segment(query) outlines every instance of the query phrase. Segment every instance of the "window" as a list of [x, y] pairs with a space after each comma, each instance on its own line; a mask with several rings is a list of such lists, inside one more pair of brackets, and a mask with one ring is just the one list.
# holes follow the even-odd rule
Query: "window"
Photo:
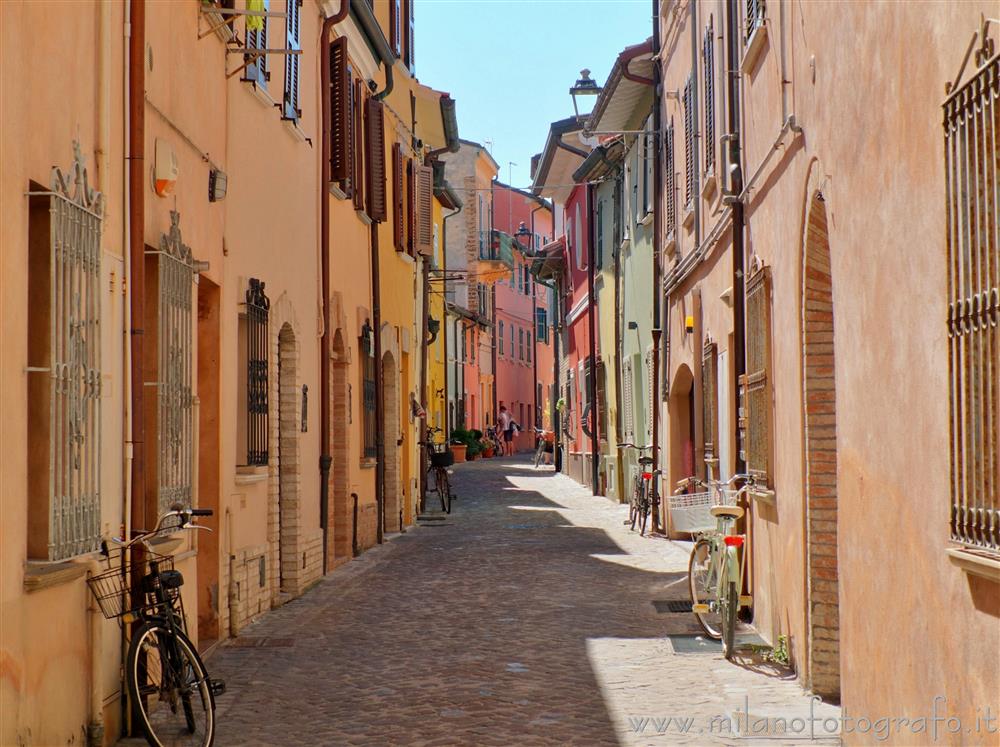
[[510, 337], [510, 354], [513, 359], [515, 352], [515, 325], [509, 325]]
[[584, 269], [585, 267], [583, 256], [584, 243], [581, 216], [580, 205], [578, 202], [575, 209], [574, 234], [574, 243], [576, 262], [578, 269]]
[[706, 461], [715, 458], [718, 453], [718, 431], [717, 424], [718, 400], [717, 383], [718, 379], [717, 360], [717, 345], [713, 342], [707, 341], [703, 349], [702, 368], [702, 389], [704, 456]]
[[[1000, 251], [995, 238], [996, 222], [995, 207], [1000, 191], [994, 152], [989, 143], [1000, 127], [1000, 103], [996, 84], [1000, 74], [1000, 58], [994, 57], [964, 84], [949, 94], [944, 104], [944, 117], [947, 226], [948, 307], [947, 312], [950, 392], [951, 474], [950, 537], [956, 544], [1000, 554], [1000, 417], [1000, 368], [996, 326], [1000, 312]], [[976, 53], [989, 58], [985, 49]]]
[[526, 362], [531, 363], [532, 359], [532, 353], [533, 341], [529, 331], [525, 330], [525, 341], [526, 339], [525, 352]]
[[646, 196], [645, 201], [645, 212], [647, 215], [652, 213], [655, 209], [654, 190], [653, 184], [654, 180], [655, 150], [659, 146], [657, 134], [653, 132], [653, 125], [652, 116], [646, 119], [644, 137], [646, 144], [645, 177], [643, 182], [646, 186], [645, 191]]
[[598, 199], [596, 209], [596, 250], [595, 265], [598, 269], [602, 267], [603, 261], [604, 231], [604, 223], [603, 219], [604, 207], [604, 199]]
[[637, 225], [643, 216], [642, 213], [642, 198], [641, 185], [643, 170], [641, 154], [642, 152], [642, 139], [637, 139], [633, 147], [630, 157], [632, 177], [631, 210], [632, 219]]
[[714, 48], [713, 25], [710, 17], [710, 22], [705, 32], [703, 46], [705, 113], [704, 155], [706, 172], [712, 171], [715, 163], [715, 131]]
[[536, 325], [536, 338], [539, 342], [548, 343], [547, 310], [543, 307], [535, 307]]
[[393, 213], [393, 241], [396, 251], [401, 253], [406, 251], [404, 231], [404, 188], [402, 147], [401, 143], [397, 142], [392, 144], [392, 191]]
[[393, 52], [397, 58], [401, 56], [402, 42], [402, 0], [389, 0], [388, 4], [389, 8], [389, 40]]
[[[267, 34], [269, 17], [247, 16], [246, 21], [246, 40], [245, 47], [248, 53], [244, 55], [245, 66], [242, 80], [251, 82], [260, 87], [266, 89], [270, 75], [267, 69], [267, 55], [260, 50], [266, 50], [268, 46]], [[269, 12], [270, 0], [263, 0], [262, 12]]]
[[416, 251], [415, 241], [416, 237], [415, 233], [417, 217], [416, 190], [416, 175], [413, 158], [406, 158], [406, 236], [405, 247], [407, 252], [411, 257], [415, 257]]
[[363, 404], [362, 412], [363, 418], [363, 458], [368, 459], [377, 458], [376, 429], [375, 411], [376, 407], [376, 387], [373, 331], [367, 319], [363, 325], [359, 343], [361, 365]]
[[524, 340], [523, 329], [518, 328], [518, 360], [524, 361]]
[[414, 37], [414, 0], [403, 0], [403, 38], [402, 59], [412, 74], [415, 68]]
[[[286, 48], [288, 52], [285, 56], [285, 73], [283, 103], [283, 118], [288, 120], [297, 121], [301, 115], [299, 107], [299, 78], [301, 50], [300, 37], [300, 6], [301, 0], [287, 0], [286, 35]], [[350, 94], [345, 89], [344, 99]]]
[[504, 323], [501, 319], [498, 323], [498, 332], [497, 341], [498, 355], [503, 357], [504, 353]]
[[665, 158], [664, 190], [666, 201], [664, 224], [664, 230], [668, 236], [676, 230], [677, 218], [677, 200], [676, 167], [674, 153], [674, 128], [672, 120], [665, 132], [665, 140], [664, 144]]
[[413, 237], [414, 247], [414, 252], [429, 257], [433, 250], [434, 235], [433, 212], [433, 168], [411, 160], [414, 197]]
[[752, 36], [753, 32], [764, 24], [765, 12], [765, 0], [746, 0], [747, 13], [746, 18], [746, 38], [748, 39]]
[[258, 279], [251, 278], [245, 295], [246, 323], [246, 390], [247, 436], [246, 465], [262, 466], [268, 464], [268, 369], [269, 361], [268, 328], [269, 300], [265, 292], [265, 284]]
[[516, 279], [517, 285], [517, 289], [519, 293], [524, 293], [524, 275], [522, 270], [522, 266], [518, 263], [515, 263], [514, 272]]
[[61, 560], [98, 549], [101, 532], [101, 494], [99, 460], [101, 433], [101, 252], [100, 239], [104, 214], [104, 195], [75, 188], [71, 196], [71, 185], [82, 176], [84, 164], [78, 143], [74, 143], [75, 160], [71, 174], [53, 168], [50, 192], [33, 183], [29, 200], [27, 342], [28, 381], [27, 422], [27, 443], [28, 517], [27, 558], [42, 560]]
[[633, 367], [632, 358], [630, 357], [623, 361], [622, 390], [622, 409], [625, 440], [630, 442], [634, 442], [634, 414]]
[[355, 210], [364, 211], [363, 171], [364, 161], [364, 147], [363, 116], [366, 100], [366, 87], [362, 79], [355, 79], [352, 86], [353, 90], [349, 115], [349, 130], [347, 146], [350, 153], [350, 175], [349, 190], [344, 190], [351, 195]]
[[469, 330], [469, 344], [468, 348], [469, 352], [469, 363], [475, 363], [476, 353], [476, 339], [475, 330], [471, 327]]
[[754, 260], [751, 265], [746, 287], [746, 319], [747, 331], [746, 342], [747, 370], [741, 383], [744, 416], [743, 431], [743, 456], [749, 473], [768, 485], [771, 467], [770, 441], [771, 437], [770, 353], [771, 339], [770, 312], [770, 271]]
[[366, 114], [365, 118], [366, 134], [365, 142], [366, 158], [367, 215], [375, 222], [384, 222], [387, 218], [386, 170], [384, 142], [384, 110], [382, 102], [370, 96], [366, 101]]
[[688, 78], [683, 95], [685, 142], [685, 207], [689, 208], [693, 203], [694, 198], [696, 161], [695, 163], [696, 149], [695, 116], [694, 99], [694, 77], [693, 72]]
[[330, 180], [340, 182], [342, 188], [358, 186], [348, 184], [355, 170], [351, 161], [352, 153], [352, 116], [351, 105], [355, 103], [351, 98], [351, 86], [350, 69], [347, 56], [347, 37], [339, 37], [331, 42], [329, 63], [330, 69], [330, 102], [331, 120], [330, 143]]

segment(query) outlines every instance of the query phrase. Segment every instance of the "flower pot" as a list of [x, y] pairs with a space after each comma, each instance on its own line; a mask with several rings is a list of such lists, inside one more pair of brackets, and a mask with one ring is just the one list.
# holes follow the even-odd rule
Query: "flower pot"
[[455, 464], [456, 463], [466, 462], [466, 455], [467, 445], [463, 444], [451, 444], [450, 448], [454, 457]]
[[487, 447], [484, 451], [482, 455], [485, 458], [492, 458], [494, 455], [494, 449], [491, 447]]

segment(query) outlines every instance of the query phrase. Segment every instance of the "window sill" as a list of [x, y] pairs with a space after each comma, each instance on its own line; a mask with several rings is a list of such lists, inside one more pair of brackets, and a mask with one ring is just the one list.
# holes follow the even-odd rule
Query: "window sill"
[[404, 261], [409, 264], [415, 264], [415, 259], [410, 255], [406, 252], [397, 252], [397, 256]]
[[740, 69], [741, 73], [746, 74], [752, 69], [759, 58], [765, 46], [767, 39], [767, 22], [765, 18], [760, 25], [753, 31], [750, 37], [746, 42], [744, 54], [740, 64]]
[[244, 466], [239, 466], [236, 468], [235, 485], [246, 485], [258, 483], [267, 479], [268, 475], [268, 467]]
[[76, 559], [53, 563], [41, 561], [26, 561], [23, 585], [25, 592], [32, 592], [69, 583], [86, 575], [90, 568], [90, 562], [97, 558], [97, 553], [92, 553]]
[[654, 211], [649, 211], [643, 216], [639, 222], [640, 225], [647, 227], [653, 222], [654, 216]]
[[365, 225], [369, 226], [372, 224], [372, 220], [364, 210], [354, 209], [357, 216]]
[[373, 458], [363, 458], [360, 462], [360, 468], [365, 469], [371, 469], [377, 467], [377, 459]]
[[1000, 556], [990, 554], [957, 547], [953, 547], [946, 550], [949, 559], [966, 573], [985, 578], [992, 581], [1000, 583]]
[[299, 142], [306, 142], [308, 139], [304, 133], [300, 128], [296, 120], [283, 119], [284, 128], [289, 134], [294, 139]]
[[693, 227], [694, 221], [694, 211], [692, 205], [687, 205], [684, 209], [682, 224], [684, 228], [690, 231]]
[[271, 97], [267, 91], [267, 89], [254, 81], [246, 81], [248, 90], [260, 103], [270, 109], [274, 108], [278, 105]]
[[764, 504], [772, 506], [776, 506], [776, 496], [774, 490], [764, 489], [756, 489], [750, 491], [750, 495], [758, 502]]
[[676, 231], [671, 231], [667, 236], [665, 241], [664, 250], [666, 257], [671, 258], [677, 253], [677, 248]]
[[331, 181], [329, 188], [329, 192], [337, 199], [343, 201], [350, 199], [348, 195], [341, 189], [337, 183]]
[[631, 245], [631, 241], [630, 237], [626, 236], [621, 240], [619, 247], [619, 251], [622, 252], [628, 251]]
[[717, 189], [717, 182], [714, 168], [703, 175], [703, 185], [701, 193], [702, 198], [706, 200], [711, 200]]
[[158, 537], [150, 540], [149, 544], [155, 553], [167, 556], [171, 555], [183, 544], [184, 538], [184, 534], [178, 533], [177, 534]]

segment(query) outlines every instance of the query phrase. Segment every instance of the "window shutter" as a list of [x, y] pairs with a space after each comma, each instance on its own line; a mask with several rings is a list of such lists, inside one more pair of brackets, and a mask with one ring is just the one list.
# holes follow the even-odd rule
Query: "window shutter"
[[406, 169], [406, 175], [407, 179], [406, 190], [406, 247], [407, 253], [411, 256], [415, 255], [416, 202], [415, 187], [415, 176], [413, 160], [407, 158]]
[[684, 115], [685, 159], [685, 206], [690, 206], [695, 198], [694, 192], [695, 170], [695, 132], [694, 89], [694, 77], [693, 72], [686, 82], [683, 95]]
[[408, 29], [405, 41], [405, 63], [412, 73], [415, 65], [414, 40], [414, 30], [415, 26], [414, 19], [414, 0], [405, 0], [406, 14]]
[[702, 369], [703, 415], [704, 452], [706, 460], [714, 458], [718, 452], [717, 415], [718, 406], [717, 379], [717, 345], [713, 342], [706, 342], [703, 350]]
[[[285, 59], [285, 79], [283, 109], [283, 118], [297, 121], [301, 114], [299, 107], [299, 82], [300, 60], [301, 54], [286, 54]], [[301, 50], [300, 39], [300, 0], [287, 0], [286, 25], [286, 49], [297, 51]]]
[[770, 277], [769, 268], [760, 266], [752, 267], [747, 281], [746, 306], [747, 338], [746, 343], [747, 369], [743, 383], [745, 418], [745, 456], [748, 472], [767, 484], [770, 472], [771, 404], [769, 368], [770, 364]]
[[402, 0], [389, 0], [389, 39], [391, 43], [393, 53], [399, 58], [401, 54], [401, 42]]
[[632, 378], [632, 360], [630, 358], [624, 361], [622, 403], [622, 407], [624, 418], [625, 441], [634, 441], [634, 404]]
[[417, 164], [415, 170], [417, 198], [416, 235], [416, 251], [426, 256], [430, 255], [433, 249], [433, 168]]
[[350, 126], [348, 97], [351, 91], [347, 52], [347, 37], [339, 37], [330, 44], [330, 87], [331, 129], [330, 181], [344, 181], [350, 177], [349, 164], [349, 132]]
[[[248, 17], [245, 47], [249, 50], [262, 50], [267, 48], [267, 31], [269, 18], [265, 17]], [[267, 55], [261, 54], [254, 56], [245, 55], [244, 58], [247, 63], [241, 80], [253, 82], [264, 89], [269, 78], [267, 67]], [[265, 12], [269, 11], [269, 0], [264, 0], [262, 10]]]
[[393, 240], [396, 251], [400, 252], [404, 251], [403, 202], [403, 165], [401, 144], [397, 142], [392, 145], [392, 175], [393, 221]]
[[664, 225], [664, 230], [667, 236], [676, 230], [677, 219], [676, 200], [676, 168], [674, 154], [674, 128], [672, 120], [666, 131], [664, 148], [665, 152], [665, 161], [664, 188], [666, 200], [666, 205]]
[[705, 171], [709, 171], [714, 167], [715, 159], [715, 133], [714, 66], [714, 46], [713, 27], [710, 23], [705, 32], [703, 50], [704, 69], [705, 119], [704, 147], [705, 151]]
[[384, 143], [384, 110], [382, 102], [370, 97], [366, 104], [366, 143], [367, 167], [366, 171], [367, 201], [367, 213], [373, 221], [382, 222], [387, 219], [386, 170]]
[[354, 209], [359, 210], [364, 210], [364, 191], [362, 186], [363, 160], [363, 144], [364, 140], [363, 127], [363, 112], [365, 101], [365, 87], [362, 79], [356, 79], [353, 84], [353, 99], [351, 115], [351, 130], [352, 142], [348, 144], [351, 155], [351, 187]]
[[645, 364], [646, 382], [647, 390], [645, 399], [646, 401], [646, 427], [647, 443], [651, 442], [652, 436], [653, 407], [656, 407], [654, 388], [653, 369], [653, 356], [652, 349], [648, 349], [645, 355]]

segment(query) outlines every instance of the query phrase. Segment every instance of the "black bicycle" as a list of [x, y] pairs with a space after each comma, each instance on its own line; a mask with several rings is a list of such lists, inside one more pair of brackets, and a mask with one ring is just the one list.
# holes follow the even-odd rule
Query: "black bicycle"
[[428, 480], [427, 492], [435, 491], [440, 498], [442, 509], [445, 513], [450, 513], [453, 496], [450, 484], [449, 468], [454, 464], [454, 456], [447, 443], [439, 443], [434, 440], [435, 434], [441, 432], [439, 428], [428, 428], [426, 438], [421, 444], [426, 448], [430, 466], [427, 474], [433, 477], [433, 488]]
[[637, 450], [639, 454], [638, 460], [639, 468], [634, 477], [632, 493], [629, 502], [629, 518], [624, 522], [634, 531], [638, 523], [640, 530], [640, 535], [644, 535], [651, 509], [659, 506], [659, 499], [657, 487], [657, 481], [662, 472], [658, 470], [651, 470], [653, 460], [651, 456], [646, 456], [644, 452], [651, 450], [653, 445], [639, 446], [629, 442], [618, 443], [618, 448], [629, 448]]
[[180, 571], [173, 569], [173, 558], [153, 552], [149, 540], [154, 536], [189, 529], [208, 529], [192, 522], [193, 517], [213, 515], [211, 510], [186, 508], [177, 506], [160, 516], [154, 529], [128, 541], [112, 540], [120, 546], [113, 548], [102, 542], [102, 553], [106, 556], [108, 570], [88, 578], [87, 582], [105, 618], [118, 620], [120, 625], [134, 624], [125, 664], [125, 676], [129, 700], [152, 747], [208, 747], [213, 744], [215, 731], [215, 697], [225, 691], [224, 682], [210, 679], [194, 645], [187, 636], [185, 615], [180, 590], [184, 580]]

